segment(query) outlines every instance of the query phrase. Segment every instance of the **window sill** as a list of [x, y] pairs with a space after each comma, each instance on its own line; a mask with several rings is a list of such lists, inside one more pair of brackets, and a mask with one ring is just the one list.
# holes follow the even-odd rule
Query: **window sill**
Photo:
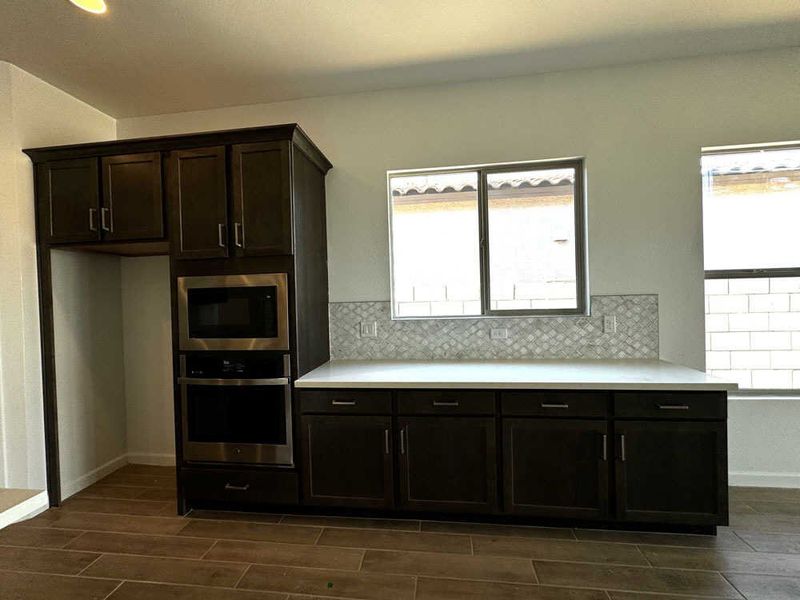
[[773, 401], [800, 401], [800, 389], [796, 390], [790, 390], [786, 391], [782, 390], [761, 390], [750, 392], [740, 390], [736, 392], [728, 393], [728, 400]]
[[444, 320], [484, 320], [542, 318], [584, 318], [591, 317], [591, 313], [587, 312], [543, 313], [527, 313], [523, 314], [510, 312], [507, 314], [499, 313], [480, 315], [429, 316], [391, 316], [391, 321], [421, 321]]

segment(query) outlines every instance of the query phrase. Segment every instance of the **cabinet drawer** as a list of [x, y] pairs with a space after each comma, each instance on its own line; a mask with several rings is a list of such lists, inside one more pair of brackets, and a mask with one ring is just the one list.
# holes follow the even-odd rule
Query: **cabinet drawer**
[[727, 409], [726, 394], [714, 392], [617, 392], [614, 396], [614, 408], [615, 416], [625, 418], [687, 419], [726, 419]]
[[474, 415], [493, 415], [495, 411], [495, 394], [489, 391], [453, 390], [442, 390], [420, 391], [398, 391], [398, 414], [451, 414]]
[[311, 413], [324, 414], [391, 414], [391, 392], [387, 390], [344, 390], [299, 390], [301, 411], [305, 414]]
[[290, 471], [269, 471], [214, 469], [183, 469], [181, 472], [185, 495], [190, 504], [197, 501], [263, 504], [297, 504], [299, 496], [297, 473]]
[[515, 391], [501, 393], [501, 405], [503, 415], [514, 416], [578, 417], [588, 418], [595, 417], [605, 417], [608, 413], [609, 395], [602, 392], [560, 391]]

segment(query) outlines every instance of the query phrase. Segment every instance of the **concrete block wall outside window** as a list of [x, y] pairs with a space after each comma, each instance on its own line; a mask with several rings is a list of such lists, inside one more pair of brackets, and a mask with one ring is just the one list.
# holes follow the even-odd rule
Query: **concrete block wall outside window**
[[705, 284], [706, 346], [706, 369], [710, 374], [738, 382], [741, 388], [765, 390], [800, 389], [800, 277], [708, 279]]

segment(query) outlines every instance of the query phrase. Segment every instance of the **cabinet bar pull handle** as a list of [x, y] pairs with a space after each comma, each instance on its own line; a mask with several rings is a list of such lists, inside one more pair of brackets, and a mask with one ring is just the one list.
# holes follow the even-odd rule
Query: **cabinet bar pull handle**
[[608, 457], [608, 443], [607, 445], [608, 438], [607, 434], [603, 434], [602, 437], [602, 459], [604, 462], [607, 461]]
[[104, 231], [111, 231], [111, 230], [107, 222], [107, 217], [109, 214], [109, 208], [103, 207], [101, 210], [101, 226]]
[[225, 484], [225, 489], [227, 490], [240, 491], [246, 491], [250, 488], [250, 484], [246, 484], [242, 486], [239, 486], [228, 483]]
[[234, 239], [236, 247], [244, 248], [244, 241], [243, 228], [242, 223], [234, 222]]
[[390, 451], [389, 444], [389, 439], [390, 431], [387, 427], [384, 431], [384, 438], [385, 454], [389, 455]]
[[97, 209], [93, 208], [89, 208], [88, 213], [89, 227], [90, 231], [97, 231], [96, 218]]
[[626, 452], [625, 435], [621, 433], [620, 438], [620, 450], [621, 454], [620, 456], [622, 462], [626, 461]]
[[683, 404], [659, 404], [658, 407], [661, 410], [689, 410], [689, 405]]
[[459, 401], [438, 401], [434, 400], [433, 402], [433, 406], [438, 407], [458, 407], [459, 405]]
[[542, 402], [541, 405], [542, 408], [550, 408], [567, 409], [569, 408], [569, 404], [565, 403], [548, 403]]
[[400, 432], [400, 448], [401, 454], [405, 454], [406, 452], [406, 445], [405, 441], [406, 435], [406, 428], [402, 428]]
[[351, 401], [343, 400], [334, 400], [330, 403], [334, 406], [354, 406], [356, 405], [356, 401], [352, 400]]
[[219, 222], [218, 227], [218, 245], [223, 248], [227, 246], [226, 245], [224, 239], [224, 234], [223, 230], [224, 228], [224, 224]]

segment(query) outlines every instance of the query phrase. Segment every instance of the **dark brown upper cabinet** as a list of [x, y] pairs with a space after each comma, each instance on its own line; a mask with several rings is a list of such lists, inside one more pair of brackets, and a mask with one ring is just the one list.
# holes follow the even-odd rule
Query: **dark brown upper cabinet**
[[40, 231], [48, 243], [89, 242], [100, 240], [98, 158], [80, 158], [80, 159], [49, 161], [37, 165], [37, 189]]
[[474, 513], [490, 513], [495, 511], [497, 506], [497, 470], [495, 440], [495, 418], [467, 417], [421, 416], [419, 417], [399, 417], [399, 459], [400, 505], [404, 508], [418, 510]]
[[286, 255], [292, 253], [292, 217], [290, 159], [291, 147], [288, 141], [271, 142], [233, 145], [231, 150], [233, 210], [233, 237], [236, 256]]
[[556, 518], [601, 519], [608, 516], [609, 449], [608, 425], [606, 420], [584, 420], [540, 418], [503, 418], [505, 510], [509, 514]]
[[176, 258], [204, 258], [225, 257], [229, 255], [229, 234], [227, 222], [227, 194], [225, 146], [171, 151], [168, 161], [168, 192], [171, 209], [172, 247]]
[[620, 421], [616, 421], [616, 455], [617, 518], [623, 521], [640, 522], [679, 523], [689, 525], [712, 525], [727, 521], [726, 421]]
[[161, 179], [161, 157], [159, 153], [147, 153], [106, 157], [102, 157], [102, 169], [103, 191], [100, 219], [103, 240], [114, 241], [163, 238], [164, 234], [164, 221]]

